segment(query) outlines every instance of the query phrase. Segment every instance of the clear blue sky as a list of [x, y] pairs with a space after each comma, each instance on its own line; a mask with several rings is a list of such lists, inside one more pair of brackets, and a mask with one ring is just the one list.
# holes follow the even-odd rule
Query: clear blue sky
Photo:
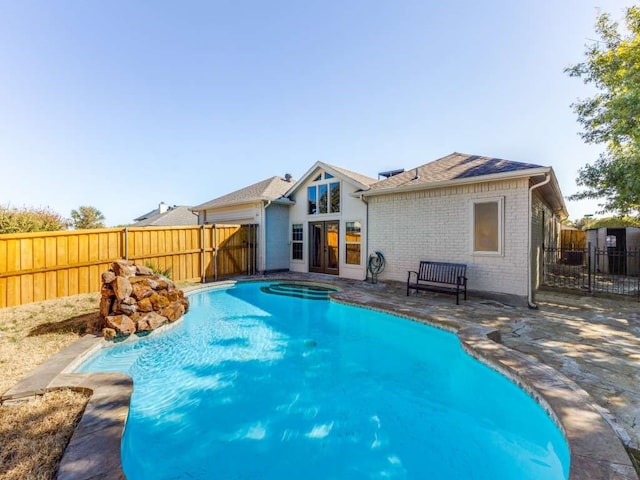
[[[46, 206], [68, 217], [72, 209], [87, 203], [103, 211], [109, 225], [124, 224], [160, 203], [196, 205], [268, 177], [290, 173], [297, 179], [318, 159], [374, 177], [382, 170], [414, 167], [456, 151], [553, 166], [565, 196], [575, 192], [577, 168], [596, 159], [601, 147], [584, 145], [570, 103], [593, 92], [562, 69], [584, 59], [584, 47], [593, 37], [598, 7], [620, 19], [631, 1], [601, 0], [403, 1], [350, 0], [186, 1], [0, 0], [0, 205]], [[567, 202], [572, 219], [596, 211], [596, 202]]]

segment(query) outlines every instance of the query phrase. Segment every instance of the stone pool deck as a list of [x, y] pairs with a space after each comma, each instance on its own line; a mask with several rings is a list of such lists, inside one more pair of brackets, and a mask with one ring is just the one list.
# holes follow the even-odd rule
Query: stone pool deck
[[[640, 426], [637, 421], [640, 410], [640, 306], [637, 302], [586, 297], [541, 291], [537, 297], [538, 310], [511, 306], [472, 296], [457, 307], [454, 296], [424, 292], [407, 297], [404, 284], [396, 282], [379, 282], [375, 284], [341, 279], [326, 275], [284, 273], [265, 277], [251, 276], [251, 280], [303, 280], [333, 284], [343, 291], [332, 295], [335, 300], [391, 312], [457, 332], [465, 349], [480, 360], [491, 364], [529, 391], [563, 426], [571, 448], [571, 480], [600, 479], [639, 479], [622, 444], [638, 449], [640, 440]], [[58, 479], [124, 478], [120, 463], [120, 438], [124, 426], [132, 386], [127, 376], [107, 374], [82, 375], [61, 373], [65, 365], [102, 340], [85, 337], [44, 364], [6, 393], [5, 397], [19, 397], [66, 385], [93, 391], [93, 396], [64, 456]]]

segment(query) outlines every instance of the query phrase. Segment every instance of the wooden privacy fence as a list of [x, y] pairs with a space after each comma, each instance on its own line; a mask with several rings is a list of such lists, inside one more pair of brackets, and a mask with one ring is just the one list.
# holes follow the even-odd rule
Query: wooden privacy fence
[[561, 232], [561, 248], [568, 250], [574, 249], [579, 250], [586, 248], [586, 232], [581, 230], [564, 230], [564, 228]]
[[118, 228], [13, 234], [0, 235], [0, 308], [84, 293], [98, 292], [101, 287], [101, 273], [108, 269], [113, 261], [124, 259], [132, 260], [139, 264], [151, 264], [161, 270], [171, 269], [171, 279], [178, 281], [200, 281], [213, 280], [233, 275], [255, 273], [257, 261], [257, 225], [201, 225], [197, 226]]

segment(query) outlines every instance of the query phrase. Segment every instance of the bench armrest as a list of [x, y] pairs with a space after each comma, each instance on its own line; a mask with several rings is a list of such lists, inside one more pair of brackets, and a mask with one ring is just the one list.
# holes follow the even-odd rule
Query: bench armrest
[[408, 275], [407, 282], [409, 282], [411, 277], [412, 272], [414, 275], [415, 273], [416, 279], [417, 282], [418, 272], [414, 271], [408, 271]]
[[466, 286], [468, 280], [466, 276], [458, 276], [457, 279], [457, 285], [462, 286]]

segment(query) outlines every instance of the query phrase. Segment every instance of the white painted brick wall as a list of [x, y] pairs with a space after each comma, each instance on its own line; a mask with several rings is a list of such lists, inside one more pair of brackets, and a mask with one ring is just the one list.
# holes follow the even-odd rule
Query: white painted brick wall
[[[468, 267], [469, 288], [473, 290], [527, 296], [528, 180], [520, 179], [463, 186], [371, 197], [369, 201], [369, 253], [378, 250], [384, 254], [387, 264], [381, 279], [406, 281], [408, 270], [417, 270], [420, 260], [444, 261], [466, 263]], [[480, 256], [472, 254], [472, 201], [497, 197], [504, 198], [504, 243], [502, 256]]]
[[531, 260], [532, 284], [533, 291], [537, 290], [542, 283], [543, 277], [543, 242], [545, 246], [560, 247], [560, 224], [553, 212], [544, 202], [537, 189], [534, 193], [532, 201], [532, 247], [533, 255]]

